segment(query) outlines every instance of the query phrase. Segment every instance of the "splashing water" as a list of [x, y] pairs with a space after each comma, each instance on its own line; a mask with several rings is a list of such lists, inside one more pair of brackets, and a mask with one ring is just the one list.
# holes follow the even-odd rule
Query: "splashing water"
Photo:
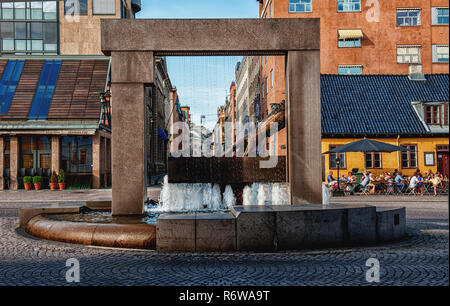
[[227, 185], [224, 192], [223, 197], [223, 202], [224, 206], [226, 209], [230, 209], [232, 206], [236, 205], [236, 198], [230, 185]]
[[249, 186], [245, 186], [243, 190], [243, 205], [255, 205], [255, 199], [253, 191], [253, 188]]
[[[160, 213], [163, 212], [182, 212], [205, 211], [218, 211], [229, 210], [231, 206], [236, 205], [236, 197], [230, 185], [225, 186], [225, 191], [222, 196], [219, 184], [203, 183], [187, 184], [183, 183], [173, 184], [168, 182], [168, 177], [165, 175], [163, 186], [160, 195], [160, 204], [156, 207], [148, 208], [147, 211]], [[286, 184], [280, 183], [262, 183], [256, 182], [249, 186], [245, 186], [243, 192], [243, 205], [287, 205], [289, 197], [289, 189]]]
[[330, 196], [328, 188], [325, 183], [322, 183], [322, 197], [323, 201], [322, 204], [325, 205], [329, 205], [329, 202]]

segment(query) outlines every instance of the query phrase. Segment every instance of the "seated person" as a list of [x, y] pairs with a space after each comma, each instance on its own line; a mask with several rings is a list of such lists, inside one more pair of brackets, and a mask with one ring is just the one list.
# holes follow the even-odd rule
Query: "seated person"
[[330, 171], [328, 176], [327, 177], [327, 182], [329, 187], [330, 187], [336, 183], [337, 181], [337, 179], [333, 178], [333, 171]]
[[356, 176], [353, 175], [352, 172], [348, 172], [348, 174], [347, 181], [351, 183], [356, 182]]
[[424, 181], [423, 177], [421, 173], [418, 173], [417, 178], [417, 186], [418, 194], [422, 194], [423, 196], [423, 185]]
[[394, 180], [395, 181], [395, 185], [399, 188], [400, 192], [404, 192], [404, 191], [406, 187], [405, 179], [402, 177], [402, 173], [403, 172], [399, 171], [396, 176]]
[[417, 187], [418, 179], [417, 181], [417, 177], [415, 174], [410, 180], [409, 187], [410, 189], [414, 189], [414, 191]]
[[362, 188], [364, 188], [369, 184], [370, 180], [369, 174], [366, 172], [365, 172], [360, 184], [358, 184], [354, 187], [350, 193], [351, 194], [353, 195], [355, 192]]
[[434, 196], [437, 196], [437, 187], [441, 182], [441, 178], [437, 175], [433, 175], [431, 176], [433, 177], [428, 180], [432, 183], [434, 191]]

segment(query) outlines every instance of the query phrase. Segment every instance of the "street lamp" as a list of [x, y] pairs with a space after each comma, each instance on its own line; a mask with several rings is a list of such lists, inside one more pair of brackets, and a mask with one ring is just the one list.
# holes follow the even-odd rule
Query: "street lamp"
[[[340, 177], [339, 172], [341, 160], [340, 161], [339, 155], [338, 155], [336, 159], [337, 173], [337, 190], [333, 192], [333, 195], [336, 196], [344, 196], [344, 192], [340, 190], [340, 186], [339, 181]], [[338, 154], [340, 153], [336, 153]]]
[[338, 193], [340, 192], [339, 179], [340, 178], [339, 173], [340, 164], [340, 160], [339, 155], [336, 159], [337, 171], [337, 189]]

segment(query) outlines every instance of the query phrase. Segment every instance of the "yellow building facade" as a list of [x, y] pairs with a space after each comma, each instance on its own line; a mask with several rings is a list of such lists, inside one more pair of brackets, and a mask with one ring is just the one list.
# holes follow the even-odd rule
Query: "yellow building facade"
[[[345, 174], [345, 175], [353, 169], [358, 168], [358, 172], [369, 171], [376, 175], [386, 172], [392, 172], [397, 169], [407, 176], [412, 176], [417, 169], [420, 169], [422, 173], [428, 172], [430, 170], [434, 173], [439, 170], [441, 173], [443, 169], [438, 169], [438, 155], [442, 153], [446, 147], [448, 153], [449, 139], [445, 137], [427, 138], [408, 138], [400, 137], [398, 138], [370, 138], [370, 139], [398, 146], [407, 145], [416, 145], [417, 167], [402, 167], [402, 152], [381, 153], [381, 159], [380, 168], [366, 168], [366, 154], [361, 152], [352, 152], [342, 153], [345, 159], [343, 167], [340, 167], [340, 175]], [[325, 152], [334, 146], [340, 146], [354, 141], [361, 140], [361, 138], [324, 138], [322, 141], [322, 152]], [[337, 173], [337, 168], [330, 165], [330, 154], [324, 154], [324, 159], [325, 171], [324, 175], [332, 170], [335, 176]], [[428, 156], [433, 153], [434, 165], [426, 164], [425, 157], [426, 152]]]

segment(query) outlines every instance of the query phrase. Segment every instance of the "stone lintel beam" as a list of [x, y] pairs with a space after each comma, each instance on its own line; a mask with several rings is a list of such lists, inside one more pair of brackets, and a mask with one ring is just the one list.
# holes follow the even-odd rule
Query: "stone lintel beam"
[[216, 55], [223, 54], [240, 54], [244, 55], [259, 54], [284, 54], [288, 51], [313, 50], [319, 50], [320, 46], [319, 34], [320, 30], [320, 18], [281, 18], [269, 19], [101, 19], [101, 26], [102, 39], [101, 44], [102, 51], [107, 55], [115, 51], [152, 51], [159, 55], [186, 55], [190, 53], [197, 54], [207, 54], [212, 51]]

